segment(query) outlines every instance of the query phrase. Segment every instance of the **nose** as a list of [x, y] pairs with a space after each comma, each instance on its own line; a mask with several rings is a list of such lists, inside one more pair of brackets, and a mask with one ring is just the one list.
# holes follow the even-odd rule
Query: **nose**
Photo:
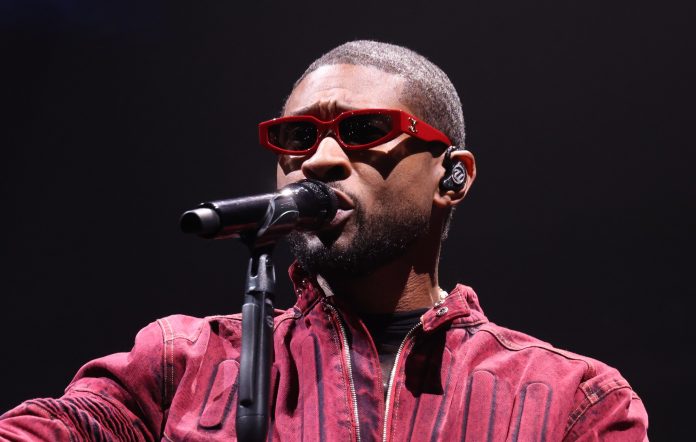
[[333, 137], [325, 137], [320, 143], [317, 149], [311, 157], [302, 163], [301, 169], [305, 177], [319, 180], [324, 182], [339, 181], [347, 178], [351, 173], [351, 163], [346, 153]]

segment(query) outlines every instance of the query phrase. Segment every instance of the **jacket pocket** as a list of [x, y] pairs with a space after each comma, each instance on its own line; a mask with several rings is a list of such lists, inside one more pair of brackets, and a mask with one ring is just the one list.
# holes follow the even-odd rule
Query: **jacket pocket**
[[233, 407], [236, 405], [234, 399], [236, 395], [238, 387], [238, 379], [239, 365], [236, 360], [225, 360], [217, 366], [214, 380], [206, 396], [205, 403], [198, 422], [199, 426], [203, 428], [210, 429], [221, 428], [227, 419]]

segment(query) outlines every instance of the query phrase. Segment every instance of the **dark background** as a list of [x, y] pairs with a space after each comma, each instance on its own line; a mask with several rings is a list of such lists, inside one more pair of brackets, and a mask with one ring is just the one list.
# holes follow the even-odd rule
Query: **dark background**
[[[158, 317], [176, 313], [203, 315], [236, 312], [240, 307], [247, 251], [240, 244], [228, 241], [211, 242], [183, 235], [178, 229], [178, 214], [201, 201], [269, 191], [274, 188], [274, 156], [257, 146], [256, 123], [276, 116], [294, 81], [311, 61], [336, 45], [354, 38], [372, 38], [405, 45], [427, 56], [446, 71], [462, 96], [470, 149], [477, 156], [479, 175], [468, 199], [459, 208], [441, 263], [441, 286], [450, 289], [457, 280], [475, 287], [490, 320], [619, 367], [643, 399], [651, 417], [650, 437], [659, 441], [684, 439], [692, 414], [694, 334], [692, 330], [695, 204], [693, 121], [696, 46], [691, 34], [695, 16], [693, 3], [603, 1], [331, 2], [116, 2], [104, 4], [86, 0], [14, 0], [0, 4], [2, 100], [4, 114], [1, 134], [2, 216], [0, 411], [35, 396], [58, 396], [84, 361], [130, 348], [135, 332]], [[285, 270], [291, 259], [284, 245], [276, 254], [280, 277], [278, 307], [287, 308], [292, 302]]]

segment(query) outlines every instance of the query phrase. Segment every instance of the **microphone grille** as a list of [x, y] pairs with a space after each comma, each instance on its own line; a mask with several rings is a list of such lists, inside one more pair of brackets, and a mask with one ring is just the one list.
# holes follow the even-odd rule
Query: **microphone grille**
[[[307, 192], [297, 192], [298, 197], [297, 202], [302, 217], [306, 215], [316, 220], [316, 224], [311, 228], [319, 228], [324, 224], [330, 222], [335, 216], [338, 209], [338, 198], [333, 190], [326, 183], [312, 179], [305, 179], [294, 184], [294, 186], [298, 186]], [[302, 195], [306, 193], [310, 195]]]

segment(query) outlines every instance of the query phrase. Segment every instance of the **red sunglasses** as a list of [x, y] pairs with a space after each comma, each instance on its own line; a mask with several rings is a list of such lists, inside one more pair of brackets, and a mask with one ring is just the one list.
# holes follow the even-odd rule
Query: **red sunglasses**
[[449, 138], [440, 131], [404, 111], [385, 109], [362, 109], [343, 112], [330, 121], [322, 121], [312, 116], [294, 116], [277, 118], [259, 124], [259, 138], [261, 145], [279, 154], [303, 155], [316, 151], [322, 139], [331, 134], [342, 148], [349, 150], [367, 149], [387, 142], [404, 133], [427, 142], [436, 141], [451, 145]]

